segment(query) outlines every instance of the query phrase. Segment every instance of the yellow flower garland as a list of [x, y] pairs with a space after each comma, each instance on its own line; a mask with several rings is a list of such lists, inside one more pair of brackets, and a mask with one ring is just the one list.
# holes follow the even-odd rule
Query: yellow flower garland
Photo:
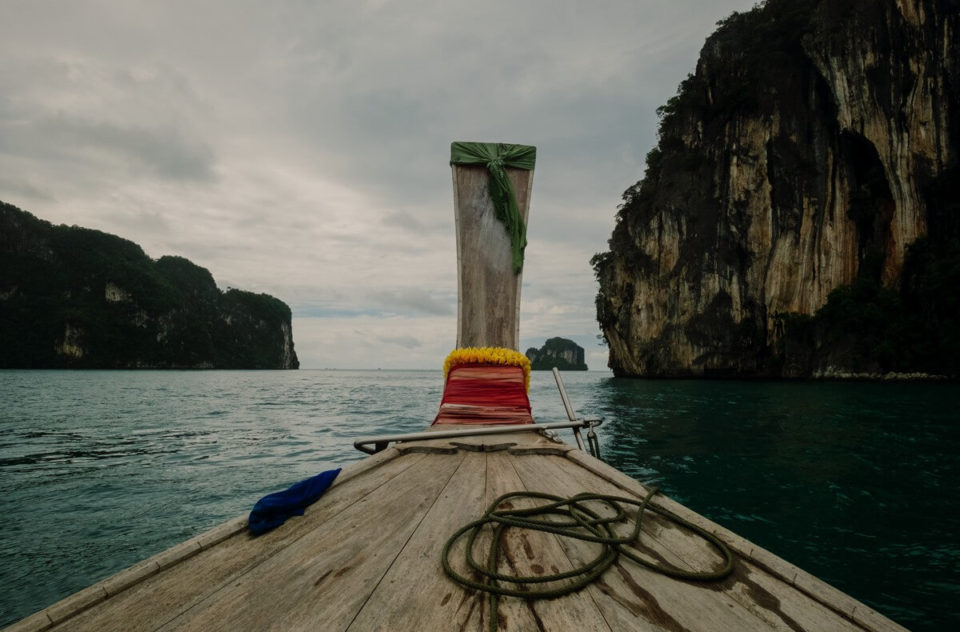
[[509, 366], [517, 366], [523, 368], [526, 388], [529, 392], [530, 374], [530, 361], [524, 354], [511, 349], [499, 347], [468, 347], [455, 349], [446, 357], [443, 367], [444, 380], [452, 367], [456, 365], [473, 364], [487, 364]]

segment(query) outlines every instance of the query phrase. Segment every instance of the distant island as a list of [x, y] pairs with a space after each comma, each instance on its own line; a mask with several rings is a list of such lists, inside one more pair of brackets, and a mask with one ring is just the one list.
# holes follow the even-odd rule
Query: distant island
[[561, 370], [588, 370], [585, 360], [584, 349], [571, 340], [559, 337], [555, 337], [547, 340], [539, 350], [533, 347], [526, 349], [525, 355], [531, 361], [531, 370], [551, 370], [555, 367]]
[[10, 204], [0, 203], [0, 368], [75, 368], [98, 369], [157, 368], [184, 369], [295, 369], [300, 366], [293, 345], [290, 307], [272, 296], [233, 289], [221, 292], [209, 271], [182, 257], [165, 256], [153, 261], [137, 244], [117, 236], [77, 226], [56, 226]]

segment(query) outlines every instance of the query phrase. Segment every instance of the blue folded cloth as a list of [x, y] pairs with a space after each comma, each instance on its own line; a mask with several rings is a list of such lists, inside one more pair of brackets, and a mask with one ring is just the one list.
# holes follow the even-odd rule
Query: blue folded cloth
[[294, 484], [284, 491], [272, 493], [260, 499], [254, 506], [248, 518], [249, 531], [255, 536], [263, 534], [284, 523], [286, 519], [295, 515], [303, 515], [305, 508], [321, 497], [330, 486], [342, 469], [338, 469], [326, 471]]

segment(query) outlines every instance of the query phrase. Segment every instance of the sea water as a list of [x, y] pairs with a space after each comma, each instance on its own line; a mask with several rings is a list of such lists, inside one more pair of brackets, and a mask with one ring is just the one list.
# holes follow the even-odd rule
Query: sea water
[[[0, 371], [0, 626], [6, 625], [155, 553], [247, 511], [259, 497], [314, 474], [364, 457], [351, 446], [355, 437], [422, 430], [435, 414], [442, 390], [440, 371], [300, 371], [281, 372], [69, 371]], [[564, 373], [567, 390], [578, 413], [605, 418], [600, 431], [602, 456], [609, 463], [825, 580], [913, 630], [960, 630], [960, 421], [957, 384], [915, 384], [620, 380], [602, 372]], [[538, 421], [564, 421], [566, 416], [550, 373], [534, 373], [530, 398]]]

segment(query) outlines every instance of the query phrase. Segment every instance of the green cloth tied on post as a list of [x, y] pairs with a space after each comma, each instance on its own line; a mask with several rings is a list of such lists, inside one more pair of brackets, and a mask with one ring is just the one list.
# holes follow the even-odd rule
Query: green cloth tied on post
[[500, 143], [452, 142], [450, 165], [485, 165], [489, 173], [489, 192], [493, 201], [496, 217], [505, 225], [511, 240], [514, 273], [518, 274], [522, 271], [526, 238], [526, 226], [521, 216], [513, 187], [506, 171], [506, 167], [528, 170], [534, 170], [536, 158], [536, 148], [532, 146]]

